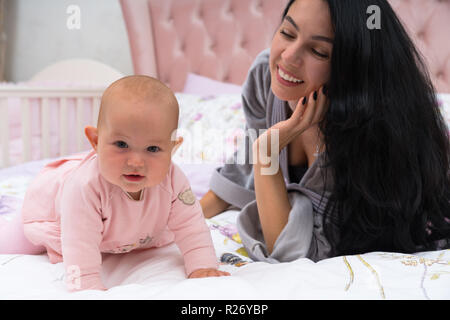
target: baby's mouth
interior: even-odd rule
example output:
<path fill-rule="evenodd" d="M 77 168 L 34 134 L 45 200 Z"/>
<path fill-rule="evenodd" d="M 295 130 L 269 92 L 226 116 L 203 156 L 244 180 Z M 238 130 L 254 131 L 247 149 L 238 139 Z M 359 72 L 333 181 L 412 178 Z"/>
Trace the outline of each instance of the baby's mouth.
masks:
<path fill-rule="evenodd" d="M 122 175 L 124 176 L 126 180 L 133 182 L 137 182 L 142 180 L 144 177 L 144 176 L 136 174 L 131 174 L 127 175 Z"/>

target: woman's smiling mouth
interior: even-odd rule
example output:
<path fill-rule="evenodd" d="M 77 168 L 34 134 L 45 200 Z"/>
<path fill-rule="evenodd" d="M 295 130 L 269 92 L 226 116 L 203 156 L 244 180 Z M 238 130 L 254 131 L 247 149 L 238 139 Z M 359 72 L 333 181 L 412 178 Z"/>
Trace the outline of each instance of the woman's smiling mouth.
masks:
<path fill-rule="evenodd" d="M 294 77 L 286 71 L 279 66 L 277 66 L 277 80 L 283 85 L 291 87 L 300 85 L 304 83 L 304 81 L 296 78 Z"/>

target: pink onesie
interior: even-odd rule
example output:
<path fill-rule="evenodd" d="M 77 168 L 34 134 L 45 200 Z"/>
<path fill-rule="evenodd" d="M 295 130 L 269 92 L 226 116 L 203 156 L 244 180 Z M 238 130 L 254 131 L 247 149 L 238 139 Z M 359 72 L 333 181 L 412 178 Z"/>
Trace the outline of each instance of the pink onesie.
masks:
<path fill-rule="evenodd" d="M 183 256 L 187 275 L 198 268 L 217 268 L 218 265 L 210 233 L 203 216 L 201 206 L 192 192 L 187 178 L 178 166 L 172 163 L 165 179 L 157 186 L 143 189 L 140 200 L 136 201 L 120 188 L 106 181 L 99 173 L 97 154 L 92 152 L 63 159 L 48 164 L 31 184 L 26 193 L 22 210 L 25 236 L 34 244 L 45 246 L 51 263 L 64 262 L 69 290 L 104 289 L 100 276 L 102 252 L 109 253 L 124 253 L 132 250 L 163 246 L 175 241 Z"/>

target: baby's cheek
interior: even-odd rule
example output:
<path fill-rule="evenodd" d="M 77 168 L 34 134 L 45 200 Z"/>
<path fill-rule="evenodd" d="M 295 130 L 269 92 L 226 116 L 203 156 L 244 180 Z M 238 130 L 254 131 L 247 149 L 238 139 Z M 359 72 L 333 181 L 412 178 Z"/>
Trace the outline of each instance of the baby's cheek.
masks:
<path fill-rule="evenodd" d="M 116 185 L 119 183 L 119 179 L 121 175 L 121 172 L 118 172 L 109 162 L 108 165 L 103 166 L 99 168 L 100 174 L 109 182 Z"/>
<path fill-rule="evenodd" d="M 114 184 L 118 184 L 120 178 L 123 173 L 122 174 L 122 169 L 123 165 L 122 164 L 117 157 L 111 156 L 110 157 L 104 158 L 99 158 L 99 170 L 101 175 L 109 182 Z"/>
<path fill-rule="evenodd" d="M 161 157 L 158 159 L 153 159 L 153 160 L 149 162 L 148 170 L 149 174 L 152 178 L 152 180 L 155 180 L 162 181 L 167 174 L 170 166 L 170 157 Z"/>

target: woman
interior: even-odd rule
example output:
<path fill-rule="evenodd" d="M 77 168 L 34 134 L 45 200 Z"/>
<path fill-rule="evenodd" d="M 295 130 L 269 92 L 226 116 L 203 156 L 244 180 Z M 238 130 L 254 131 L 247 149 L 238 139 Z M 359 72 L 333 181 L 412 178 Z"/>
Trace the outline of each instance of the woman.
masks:
<path fill-rule="evenodd" d="M 421 58 L 389 4 L 386 0 L 290 0 L 284 12 L 282 22 L 273 38 L 270 50 L 262 52 L 252 65 L 243 88 L 243 103 L 248 129 L 269 129 L 252 143 L 253 156 L 248 154 L 246 165 L 226 165 L 213 174 L 211 189 L 200 201 L 207 218 L 227 209 L 230 204 L 242 209 L 237 221 L 240 234 L 248 253 L 253 259 L 272 262 L 290 261 L 305 256 L 315 261 L 332 256 L 377 251 L 415 252 L 449 247 L 450 217 L 449 138 L 445 123 L 439 111 L 434 89 Z M 267 167 L 258 155 L 273 137 L 278 143 L 280 169 L 276 174 L 264 175 L 261 170 Z M 380 10 L 380 29 L 368 29 L 366 8 L 375 4 Z"/>

